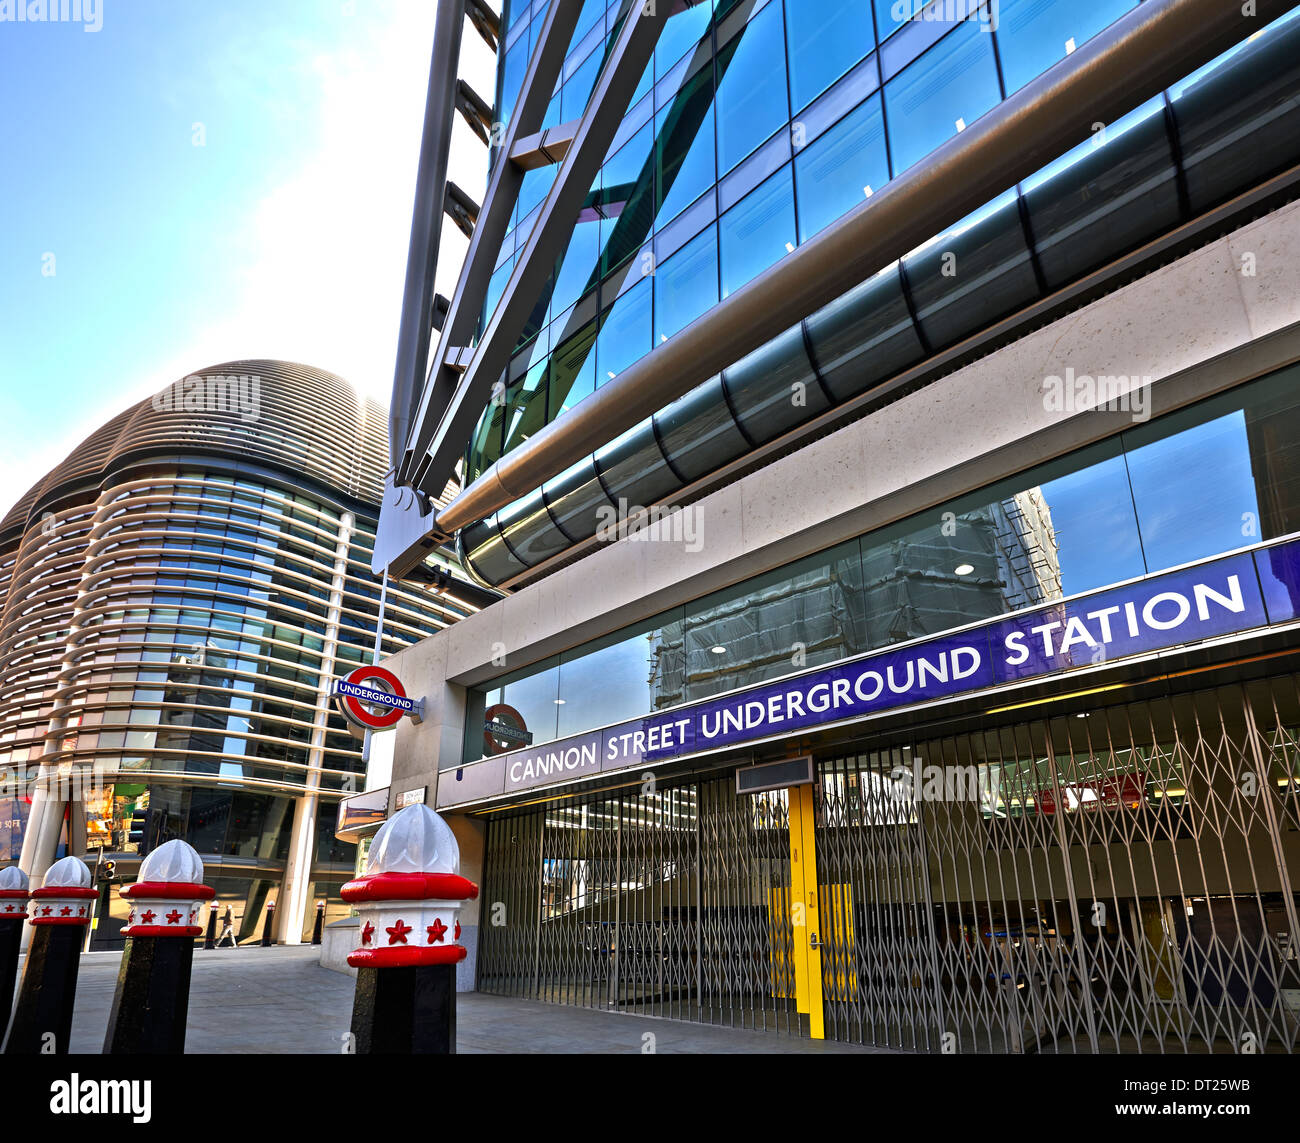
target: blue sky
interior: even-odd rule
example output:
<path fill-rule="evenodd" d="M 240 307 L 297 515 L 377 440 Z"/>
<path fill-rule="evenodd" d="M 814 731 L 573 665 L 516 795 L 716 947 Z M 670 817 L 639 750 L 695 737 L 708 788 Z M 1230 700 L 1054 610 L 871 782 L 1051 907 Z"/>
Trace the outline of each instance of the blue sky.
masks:
<path fill-rule="evenodd" d="M 0 515 L 85 435 L 128 404 L 203 366 L 240 357 L 280 356 L 332 370 L 384 401 L 391 381 L 433 24 L 430 0 L 102 0 L 102 29 L 93 33 L 76 24 L 0 22 L 0 146 L 5 172 L 0 195 Z M 481 149 L 458 123 L 452 175 L 473 194 L 481 192 Z M 491 101 L 491 54 L 468 32 L 462 74 Z M 463 246 L 447 227 L 438 287 L 449 294 Z"/>

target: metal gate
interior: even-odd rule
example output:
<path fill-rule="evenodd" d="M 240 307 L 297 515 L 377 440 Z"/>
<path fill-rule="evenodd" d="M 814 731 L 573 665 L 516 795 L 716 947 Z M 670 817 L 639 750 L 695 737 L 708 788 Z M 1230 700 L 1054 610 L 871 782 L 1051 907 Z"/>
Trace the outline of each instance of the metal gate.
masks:
<path fill-rule="evenodd" d="M 653 791 L 601 793 L 491 818 L 487 829 L 478 976 L 479 990 L 577 1005 L 807 1035 L 808 1018 L 796 1011 L 790 891 L 791 862 L 786 792 L 738 799 L 730 777 Z"/>
<path fill-rule="evenodd" d="M 1300 1008 L 1296 877 L 1300 864 L 1300 697 L 1295 676 L 1288 676 L 948 737 L 927 739 L 820 763 L 816 818 L 818 873 L 823 899 L 822 977 L 826 1036 L 855 1042 L 939 1052 L 1294 1052 Z"/>

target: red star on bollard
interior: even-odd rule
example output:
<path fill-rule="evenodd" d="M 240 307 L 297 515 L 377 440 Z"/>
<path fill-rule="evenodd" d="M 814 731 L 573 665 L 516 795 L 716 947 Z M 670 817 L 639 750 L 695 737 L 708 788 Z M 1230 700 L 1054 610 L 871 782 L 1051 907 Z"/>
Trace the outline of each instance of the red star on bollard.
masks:
<path fill-rule="evenodd" d="M 361 939 L 363 944 L 369 944 L 371 940 L 374 931 L 374 927 L 372 923 L 367 921 L 364 926 L 361 933 Z"/>
<path fill-rule="evenodd" d="M 394 926 L 385 928 L 390 937 L 389 944 L 401 943 L 406 944 L 406 934 L 411 931 L 411 926 L 407 925 L 400 918 Z"/>
<path fill-rule="evenodd" d="M 148 925 L 152 924 L 156 917 L 156 913 L 152 910 L 148 910 L 140 916 L 143 924 Z"/>
<path fill-rule="evenodd" d="M 459 922 L 456 922 L 455 926 L 454 935 L 454 940 L 459 941 L 461 934 L 461 926 Z"/>
<path fill-rule="evenodd" d="M 427 927 L 429 943 L 437 943 L 442 941 L 447 930 L 446 926 L 440 920 L 435 920 L 434 924 Z"/>
<path fill-rule="evenodd" d="M 166 919 L 171 924 L 178 924 L 182 915 L 179 911 L 174 910 L 166 914 Z"/>
<path fill-rule="evenodd" d="M 70 916 L 72 912 L 71 906 L 64 906 L 61 910 L 61 916 Z"/>

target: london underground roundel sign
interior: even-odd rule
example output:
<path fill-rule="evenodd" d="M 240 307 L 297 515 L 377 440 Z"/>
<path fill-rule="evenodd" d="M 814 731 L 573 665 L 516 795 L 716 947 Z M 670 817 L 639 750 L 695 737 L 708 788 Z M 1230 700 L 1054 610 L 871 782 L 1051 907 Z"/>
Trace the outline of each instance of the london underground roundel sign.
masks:
<path fill-rule="evenodd" d="M 359 727 L 371 730 L 380 730 L 394 727 L 404 716 L 417 714 L 417 703 L 408 697 L 399 679 L 391 672 L 379 666 L 362 666 L 335 682 L 334 695 L 338 708 L 347 720 Z"/>

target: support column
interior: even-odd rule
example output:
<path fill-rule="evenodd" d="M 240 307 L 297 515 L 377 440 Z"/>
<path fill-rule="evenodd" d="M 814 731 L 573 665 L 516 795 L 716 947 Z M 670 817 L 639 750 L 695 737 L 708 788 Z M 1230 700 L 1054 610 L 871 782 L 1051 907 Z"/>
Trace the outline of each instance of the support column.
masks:
<path fill-rule="evenodd" d="M 277 901 L 277 937 L 281 944 L 301 945 L 310 893 L 312 868 L 315 854 L 320 785 L 334 677 L 337 672 L 337 651 L 350 548 L 355 521 L 352 513 L 344 512 L 340 518 L 331 583 L 312 731 L 308 751 L 307 792 L 296 799 L 289 854 L 282 886 Z"/>
<path fill-rule="evenodd" d="M 97 890 L 91 887 L 91 872 L 81 859 L 68 856 L 50 866 L 43 886 L 32 893 L 31 923 L 34 933 L 24 966 L 21 984 L 4 1048 L 5 1054 L 68 1054 L 80 955 Z"/>
<path fill-rule="evenodd" d="M 127 939 L 103 1049 L 104 1054 L 179 1054 L 184 1052 L 194 941 L 203 932 L 198 920 L 205 903 L 214 898 L 215 890 L 202 884 L 204 867 L 195 849 L 176 838 L 153 850 L 141 864 L 138 881 L 121 893 L 130 903 L 128 925 L 122 930 Z"/>
<path fill-rule="evenodd" d="M 374 836 L 366 875 L 345 885 L 340 893 L 360 914 L 360 946 L 347 960 L 358 972 L 351 1029 L 357 1054 L 455 1054 L 455 966 L 466 957 L 458 916 L 463 902 L 477 897 L 477 886 L 459 875 L 459 851 L 455 837 L 445 822 L 425 804 L 406 807 L 387 821 Z"/>

